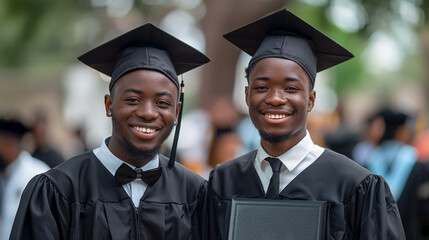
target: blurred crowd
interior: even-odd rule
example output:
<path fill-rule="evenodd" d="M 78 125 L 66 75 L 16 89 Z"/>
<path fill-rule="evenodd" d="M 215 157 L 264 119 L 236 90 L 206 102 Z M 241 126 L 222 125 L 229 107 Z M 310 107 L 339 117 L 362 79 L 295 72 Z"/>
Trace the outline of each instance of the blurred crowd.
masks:
<path fill-rule="evenodd" d="M 65 157 L 69 154 L 74 155 L 87 150 L 85 146 L 85 142 L 78 130 L 73 132 L 74 136 L 66 143 L 67 147 L 63 150 L 55 148 L 49 138 L 50 127 L 48 115 L 41 111 L 36 111 L 32 122 L 28 123 L 24 119 L 20 119 L 16 117 L 0 116 L 0 240 L 5 239 L 9 239 L 9 236 L 22 193 L 30 179 L 36 175 L 46 171 L 65 161 Z"/>
<path fill-rule="evenodd" d="M 373 112 L 368 112 L 360 127 L 350 127 L 344 119 L 344 113 L 340 106 L 334 114 L 337 120 L 331 128 L 321 128 L 317 119 L 310 119 L 308 129 L 311 133 L 315 143 L 348 156 L 358 164 L 383 177 L 387 182 L 398 204 L 406 234 L 408 239 L 426 239 L 429 235 L 429 131 L 426 127 L 426 121 L 424 117 L 388 107 L 383 107 Z M 0 117 L 0 227 L 1 239 L 5 239 L 11 228 L 21 194 L 29 180 L 35 175 L 64 162 L 69 157 L 88 150 L 81 130 L 76 130 L 74 140 L 61 144 L 68 146 L 61 149 L 56 149 L 49 138 L 50 125 L 48 115 L 37 111 L 31 124 L 24 124 L 23 119 Z M 237 110 L 231 101 L 219 99 L 208 109 L 196 109 L 186 113 L 182 122 L 182 128 L 176 160 L 207 179 L 213 167 L 257 148 L 259 141 L 259 134 L 247 115 Z M 162 153 L 167 155 L 169 151 L 168 146 L 164 146 Z M 320 117 L 315 113 L 314 118 Z"/>
<path fill-rule="evenodd" d="M 393 195 L 397 202 L 407 239 L 427 239 L 429 235 L 429 159 L 426 146 L 429 142 L 427 129 L 419 129 L 419 126 L 426 125 L 422 116 L 416 115 L 387 106 L 367 115 L 360 129 L 352 130 L 342 125 L 334 132 L 325 134 L 325 146 L 346 155 L 370 171 L 383 177 L 387 182 Z"/>

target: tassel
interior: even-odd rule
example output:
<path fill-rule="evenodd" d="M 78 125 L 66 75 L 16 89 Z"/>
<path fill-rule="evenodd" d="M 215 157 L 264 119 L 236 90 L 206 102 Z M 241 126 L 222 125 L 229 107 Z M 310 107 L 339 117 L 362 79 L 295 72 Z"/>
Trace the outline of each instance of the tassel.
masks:
<path fill-rule="evenodd" d="M 182 114 L 184 106 L 184 87 L 183 74 L 182 76 L 180 92 L 179 100 L 182 104 L 180 109 L 177 123 L 175 131 L 175 134 L 171 151 L 168 167 L 171 168 L 174 166 L 176 155 L 177 146 L 178 142 L 179 135 L 181 123 Z"/>

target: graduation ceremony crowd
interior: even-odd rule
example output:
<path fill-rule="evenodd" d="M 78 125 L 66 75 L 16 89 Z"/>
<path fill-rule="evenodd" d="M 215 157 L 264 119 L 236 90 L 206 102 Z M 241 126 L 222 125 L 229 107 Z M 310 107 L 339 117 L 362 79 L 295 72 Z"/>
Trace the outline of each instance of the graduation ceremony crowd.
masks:
<path fill-rule="evenodd" d="M 247 83 L 242 98 L 247 104 L 249 114 L 243 115 L 236 110 L 231 102 L 219 98 L 208 110 L 193 110 L 182 117 L 184 96 L 182 74 L 209 63 L 211 58 L 149 22 L 75 57 L 93 70 L 110 76 L 109 91 L 104 98 L 105 115 L 112 120 L 111 133 L 94 149 L 88 149 L 83 141 L 70 159 L 49 145 L 46 134 L 50 122 L 45 112 L 37 112 L 31 125 L 20 119 L 0 115 L 0 239 L 236 239 L 243 239 L 231 219 L 236 200 L 245 199 L 279 202 L 323 202 L 321 234 L 313 239 L 429 239 L 429 130 L 417 129 L 419 117 L 390 106 L 383 106 L 368 113 L 360 129 L 351 129 L 341 122 L 342 108 L 337 108 L 338 125 L 316 136 L 311 120 L 311 112 L 318 99 L 314 87 L 317 82 L 317 73 L 354 58 L 352 53 L 287 9 L 278 9 L 222 36 L 251 57 L 245 70 Z M 279 236 L 278 230 L 260 228 L 261 234 L 253 239 L 304 239 L 294 233 Z M 301 216 L 286 216 L 277 226 L 289 224 Z M 165 141 L 171 133 L 174 137 L 173 145 L 166 146 Z M 32 148 L 23 145 L 30 139 Z"/>

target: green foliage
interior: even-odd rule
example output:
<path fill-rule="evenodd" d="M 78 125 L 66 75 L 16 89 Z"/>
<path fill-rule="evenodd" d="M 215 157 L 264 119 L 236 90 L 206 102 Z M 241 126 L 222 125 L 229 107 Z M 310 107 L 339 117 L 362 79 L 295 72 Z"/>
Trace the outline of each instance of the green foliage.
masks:
<path fill-rule="evenodd" d="M 26 0 L 4 0 L 1 4 L 2 13 L 0 16 L 0 52 L 2 52 L 2 57 L 0 60 L 0 67 L 24 68 L 30 66 L 45 64 L 61 61 L 66 51 L 70 50 L 69 48 L 73 33 L 73 23 L 79 19 L 79 16 L 87 10 L 82 6 L 76 5 L 76 1 L 39 0 L 40 1 Z"/>
<path fill-rule="evenodd" d="M 328 19 L 327 14 L 329 8 L 334 4 L 334 0 L 327 0 L 325 5 L 312 6 L 299 1 L 289 6 L 289 9 L 308 22 L 352 52 L 356 57 L 334 68 L 325 71 L 329 71 L 330 81 L 329 83 L 339 95 L 345 95 L 358 89 L 368 89 L 368 86 L 375 86 L 379 87 L 384 85 L 383 76 L 376 76 L 369 72 L 364 65 L 366 60 L 362 54 L 368 46 L 369 39 L 373 33 L 379 30 L 383 30 L 387 32 L 392 32 L 395 26 L 391 22 L 398 21 L 403 21 L 399 12 L 398 3 L 405 0 L 357 0 L 353 1 L 365 10 L 367 16 L 366 23 L 362 28 L 357 31 L 352 33 L 343 31 Z M 420 81 L 422 68 L 420 56 L 413 55 L 413 53 L 407 53 L 403 61 L 403 66 L 395 72 L 386 72 L 384 79 L 388 75 L 389 82 L 393 85 L 405 80 L 410 81 Z M 429 12 L 429 1 L 416 1 L 417 6 L 428 16 Z M 408 1 L 411 5 L 415 1 Z M 425 17 L 425 22 L 427 25 L 428 21 Z M 413 30 L 419 31 L 417 27 Z M 383 82 L 383 84 L 376 82 L 378 81 Z"/>
<path fill-rule="evenodd" d="M 289 9 L 319 30 L 336 41 L 354 54 L 356 57 L 331 69 L 325 70 L 329 72 L 330 80 L 329 84 L 339 93 L 346 93 L 353 90 L 358 86 L 365 84 L 367 78 L 363 66 L 360 54 L 366 46 L 366 38 L 361 36 L 359 33 L 347 33 L 343 31 L 330 22 L 326 16 L 327 6 L 312 6 L 304 4 L 298 4 L 298 3 L 289 7 Z"/>
<path fill-rule="evenodd" d="M 42 77 L 48 75 L 59 74 L 68 64 L 76 62 L 76 57 L 96 44 L 100 43 L 112 34 L 110 26 L 115 26 L 120 19 L 107 16 L 106 7 L 92 7 L 89 0 L 6 0 L 2 0 L 0 4 L 0 51 L 3 55 L 0 59 L 0 69 L 10 69 L 31 75 L 37 74 Z M 150 8 L 137 1 L 134 10 L 138 16 L 149 15 Z"/>
<path fill-rule="evenodd" d="M 0 4 L 0 51 L 3 55 L 0 59 L 0 69 L 10 68 L 37 74 L 46 75 L 49 71 L 60 72 L 63 66 L 76 61 L 77 55 L 89 49 L 96 44 L 100 43 L 110 35 L 106 26 L 115 24 L 116 19 L 108 17 L 102 7 L 96 9 L 90 6 L 90 0 L 2 0 Z M 296 14 L 348 49 L 355 54 L 355 58 L 332 69 L 327 70 L 330 74 L 330 85 L 339 93 L 346 93 L 370 84 L 374 77 L 363 68 L 365 60 L 361 54 L 367 46 L 368 40 L 372 33 L 381 28 L 386 29 L 392 20 L 400 18 L 394 3 L 401 0 L 353 0 L 364 8 L 368 16 L 366 25 L 356 33 L 345 32 L 340 29 L 327 18 L 327 10 L 333 5 L 333 0 L 328 0 L 324 6 L 312 6 L 299 1 L 288 1 L 288 8 Z M 163 8 L 159 6 L 146 5 L 141 1 L 135 1 L 134 10 L 137 15 L 152 18 L 156 15 L 163 15 L 169 7 Z M 407 56 L 402 70 L 406 73 L 396 73 L 399 77 L 403 74 L 412 79 L 419 78 L 421 69 L 418 57 L 414 56 Z M 428 16 L 429 12 L 429 1 L 418 1 L 423 12 Z M 427 17 L 424 23 L 428 23 Z"/>

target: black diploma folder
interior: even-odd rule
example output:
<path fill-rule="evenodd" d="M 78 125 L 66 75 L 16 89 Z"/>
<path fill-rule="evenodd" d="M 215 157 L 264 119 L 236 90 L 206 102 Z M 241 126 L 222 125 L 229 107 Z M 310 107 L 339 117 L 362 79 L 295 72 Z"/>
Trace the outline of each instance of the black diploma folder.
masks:
<path fill-rule="evenodd" d="M 232 202 L 230 223 L 229 232 L 229 240 L 294 240 L 318 240 L 325 239 L 326 211 L 327 206 L 326 202 L 320 201 L 292 200 L 245 199 L 233 199 Z"/>

